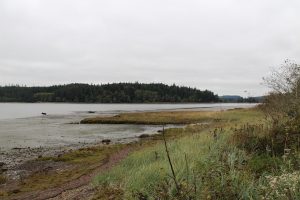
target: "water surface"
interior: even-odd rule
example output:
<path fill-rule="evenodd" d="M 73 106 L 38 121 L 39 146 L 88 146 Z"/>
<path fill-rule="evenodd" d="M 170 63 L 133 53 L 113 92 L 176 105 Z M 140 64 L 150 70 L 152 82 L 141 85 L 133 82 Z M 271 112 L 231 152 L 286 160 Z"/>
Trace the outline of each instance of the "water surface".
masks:
<path fill-rule="evenodd" d="M 254 106 L 254 104 L 79 104 L 57 103 L 0 103 L 0 150 L 7 150 L 12 148 L 43 147 L 51 147 L 76 144 L 81 143 L 93 143 L 106 138 L 117 140 L 128 138 L 133 138 L 142 134 L 151 134 L 155 133 L 163 127 L 159 126 L 139 125 L 117 125 L 95 124 L 91 125 L 87 124 L 70 124 L 73 122 L 79 122 L 82 118 L 100 115 L 111 115 L 123 112 L 131 112 L 148 111 L 165 110 L 184 109 L 217 110 L 233 108 L 241 108 Z M 41 115 L 42 111 L 48 114 L 45 116 Z M 96 113 L 88 113 L 92 111 Z"/>

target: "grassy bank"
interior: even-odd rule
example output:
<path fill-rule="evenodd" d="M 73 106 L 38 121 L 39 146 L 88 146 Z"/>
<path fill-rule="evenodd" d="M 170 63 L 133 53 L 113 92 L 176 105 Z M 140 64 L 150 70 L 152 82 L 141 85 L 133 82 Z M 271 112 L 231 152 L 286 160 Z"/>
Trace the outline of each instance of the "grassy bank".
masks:
<path fill-rule="evenodd" d="M 272 155 L 272 151 L 262 144 L 269 131 L 268 125 L 264 120 L 264 115 L 256 109 L 250 110 L 233 110 L 215 114 L 213 118 L 220 119 L 203 130 L 202 126 L 195 125 L 181 130 L 183 136 L 172 140 L 167 139 L 167 148 L 170 153 L 171 163 L 174 170 L 175 178 L 172 173 L 171 166 L 166 153 L 165 146 L 162 141 L 133 153 L 119 165 L 106 173 L 99 174 L 94 180 L 94 184 L 98 189 L 98 195 L 94 199 L 105 199 L 109 198 L 122 199 L 241 199 L 299 199 L 300 174 L 296 165 L 299 161 L 299 153 L 295 152 L 294 156 L 284 158 Z M 171 134 L 172 130 L 165 134 Z M 261 145 L 265 149 L 260 149 Z"/>
<path fill-rule="evenodd" d="M 110 117 L 101 116 L 97 117 L 87 118 L 81 121 L 81 123 L 86 124 L 145 124 L 152 125 L 175 124 L 187 124 L 203 122 L 209 122 L 216 118 L 215 117 L 216 112 L 193 111 L 176 111 L 174 112 L 153 112 L 131 113 L 125 113 Z"/>

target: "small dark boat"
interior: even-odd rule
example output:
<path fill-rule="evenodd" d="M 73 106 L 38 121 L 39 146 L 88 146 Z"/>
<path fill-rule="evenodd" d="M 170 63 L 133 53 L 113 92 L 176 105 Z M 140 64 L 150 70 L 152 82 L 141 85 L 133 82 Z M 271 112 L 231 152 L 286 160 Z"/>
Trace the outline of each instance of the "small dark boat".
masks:
<path fill-rule="evenodd" d="M 43 115 L 47 115 L 48 114 L 44 112 L 40 113 Z"/>
<path fill-rule="evenodd" d="M 95 113 L 95 111 L 88 111 L 88 113 L 93 114 L 91 113 Z"/>

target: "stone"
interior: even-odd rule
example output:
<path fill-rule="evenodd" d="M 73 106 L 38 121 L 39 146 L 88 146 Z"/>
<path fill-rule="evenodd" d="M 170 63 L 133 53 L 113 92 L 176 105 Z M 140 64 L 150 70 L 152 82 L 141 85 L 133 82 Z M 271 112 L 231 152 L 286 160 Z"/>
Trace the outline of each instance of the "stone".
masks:
<path fill-rule="evenodd" d="M 104 144 L 108 144 L 112 141 L 109 139 L 103 139 L 101 142 Z"/>
<path fill-rule="evenodd" d="M 143 134 L 138 137 L 140 138 L 147 138 L 151 136 L 148 134 Z"/>

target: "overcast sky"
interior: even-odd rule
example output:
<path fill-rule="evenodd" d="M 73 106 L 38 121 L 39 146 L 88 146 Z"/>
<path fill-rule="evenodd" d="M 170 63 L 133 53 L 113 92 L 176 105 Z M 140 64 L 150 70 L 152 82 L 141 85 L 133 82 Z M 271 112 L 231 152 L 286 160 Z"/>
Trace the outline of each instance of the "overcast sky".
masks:
<path fill-rule="evenodd" d="M 286 58 L 300 63 L 300 0 L 292 0 L 169 0 L 0 0 L 0 85 L 15 84 L 25 84 L 29 86 L 60 84 L 76 82 L 91 83 L 124 82 L 159 82 L 196 87 L 200 89 L 209 89 L 220 95 L 229 94 L 248 95 L 243 91 L 247 90 L 250 95 L 263 95 L 267 90 L 262 84 L 262 77 L 266 76 L 271 67 L 280 66 Z"/>

